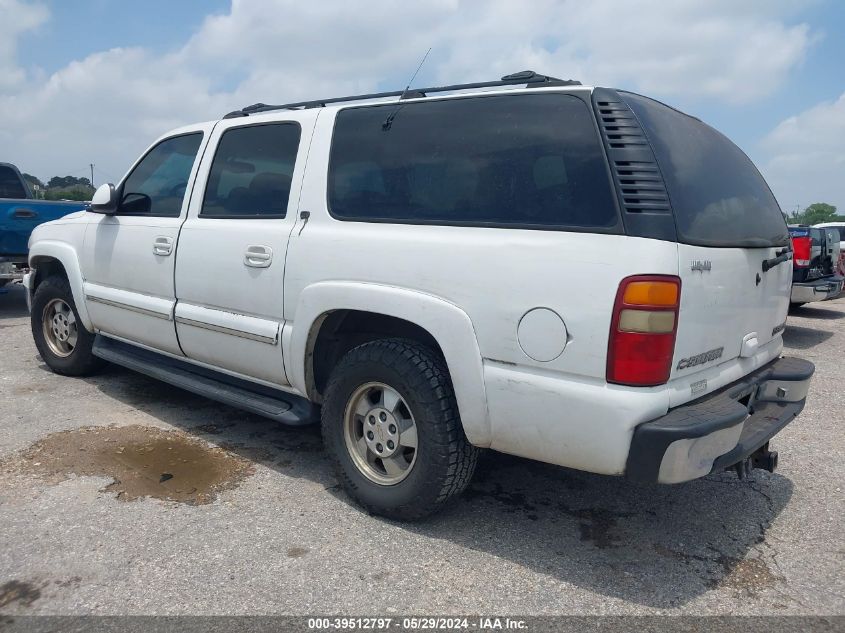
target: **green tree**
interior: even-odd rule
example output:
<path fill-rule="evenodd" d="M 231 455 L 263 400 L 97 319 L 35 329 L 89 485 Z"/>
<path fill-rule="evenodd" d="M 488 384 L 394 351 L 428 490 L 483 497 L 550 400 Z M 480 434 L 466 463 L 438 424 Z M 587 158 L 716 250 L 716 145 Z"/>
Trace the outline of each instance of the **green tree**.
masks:
<path fill-rule="evenodd" d="M 37 186 L 42 189 L 46 188 L 45 187 L 44 183 L 38 178 L 30 174 L 26 173 L 21 173 L 23 178 L 31 188 Z"/>
<path fill-rule="evenodd" d="M 50 200 L 64 200 L 87 201 L 91 199 L 94 189 L 90 187 L 86 188 L 82 187 L 70 187 L 68 188 L 55 188 L 47 189 L 45 195 L 45 199 Z"/>
<path fill-rule="evenodd" d="M 84 177 L 80 178 L 69 176 L 60 177 L 54 176 L 48 181 L 47 186 L 49 188 L 64 188 L 76 186 L 89 187 L 91 186 L 90 180 Z"/>
<path fill-rule="evenodd" d="M 837 207 L 826 203 L 815 203 L 808 206 L 797 218 L 800 223 L 811 225 L 821 223 L 835 221 L 836 215 Z"/>

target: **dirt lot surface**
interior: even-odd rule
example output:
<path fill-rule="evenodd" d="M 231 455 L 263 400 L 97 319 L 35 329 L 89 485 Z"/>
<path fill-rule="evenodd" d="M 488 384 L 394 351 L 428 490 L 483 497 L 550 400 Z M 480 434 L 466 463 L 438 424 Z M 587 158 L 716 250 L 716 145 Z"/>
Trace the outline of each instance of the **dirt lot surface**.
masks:
<path fill-rule="evenodd" d="M 443 513 L 421 524 L 402 525 L 366 515 L 338 489 L 315 428 L 290 429 L 114 367 L 89 380 L 65 378 L 49 373 L 33 346 L 22 289 L 0 296 L 0 611 L 9 614 L 459 614 L 845 614 L 845 438 L 845 299 L 808 306 L 790 316 L 785 334 L 786 353 L 811 359 L 818 367 L 805 412 L 772 441 L 781 465 L 775 475 L 757 471 L 751 481 L 740 482 L 731 472 L 672 487 L 643 486 L 492 453 L 485 454 L 470 490 Z"/>

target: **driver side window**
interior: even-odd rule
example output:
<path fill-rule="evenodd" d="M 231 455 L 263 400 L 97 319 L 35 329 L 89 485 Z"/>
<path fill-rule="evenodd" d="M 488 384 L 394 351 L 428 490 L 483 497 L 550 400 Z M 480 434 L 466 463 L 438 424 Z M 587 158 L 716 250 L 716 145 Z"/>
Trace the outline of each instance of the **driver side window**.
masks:
<path fill-rule="evenodd" d="M 164 140 L 151 149 L 131 173 L 123 184 L 120 205 L 118 211 L 118 215 L 137 215 L 163 217 L 179 217 L 191 172 L 202 138 L 202 133 L 192 133 Z"/>

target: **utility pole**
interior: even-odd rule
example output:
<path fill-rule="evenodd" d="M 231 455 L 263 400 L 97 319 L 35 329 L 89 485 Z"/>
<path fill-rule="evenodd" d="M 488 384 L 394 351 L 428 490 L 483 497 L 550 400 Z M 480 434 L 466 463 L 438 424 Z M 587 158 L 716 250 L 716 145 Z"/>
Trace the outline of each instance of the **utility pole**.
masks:
<path fill-rule="evenodd" d="M 94 164 L 89 164 L 90 166 L 91 174 L 91 178 L 90 183 L 91 181 L 91 186 L 94 187 Z"/>

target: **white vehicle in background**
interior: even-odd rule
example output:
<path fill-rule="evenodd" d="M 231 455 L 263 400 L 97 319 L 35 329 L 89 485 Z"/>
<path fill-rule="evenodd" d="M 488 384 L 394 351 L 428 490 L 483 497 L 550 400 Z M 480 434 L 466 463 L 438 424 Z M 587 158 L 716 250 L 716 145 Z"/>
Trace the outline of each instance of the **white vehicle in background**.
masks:
<path fill-rule="evenodd" d="M 424 517 L 467 486 L 482 447 L 569 467 L 650 482 L 678 483 L 733 466 L 743 476 L 754 466 L 774 470 L 777 458 L 768 441 L 802 410 L 814 368 L 808 361 L 781 357 L 791 278 L 789 236 L 780 209 L 756 168 L 734 144 L 699 120 L 640 95 L 545 77 L 528 71 L 496 81 L 272 106 L 256 104 L 215 121 L 178 128 L 155 141 L 118 185 L 99 188 L 89 210 L 40 226 L 31 237 L 29 287 L 34 340 L 47 366 L 64 375 L 86 375 L 106 360 L 287 424 L 307 423 L 319 407 L 325 444 L 348 494 L 374 512 L 403 519 Z"/>
<path fill-rule="evenodd" d="M 814 228 L 836 229 L 837 233 L 839 237 L 840 244 L 844 241 L 843 236 L 845 236 L 845 222 L 831 222 L 827 223 L 821 223 L 813 225 Z"/>
<path fill-rule="evenodd" d="M 820 228 L 825 229 L 828 231 L 834 230 L 838 236 L 839 242 L 839 253 L 837 263 L 837 275 L 845 277 L 845 222 L 838 222 L 822 223 L 814 225 L 814 228 Z"/>

